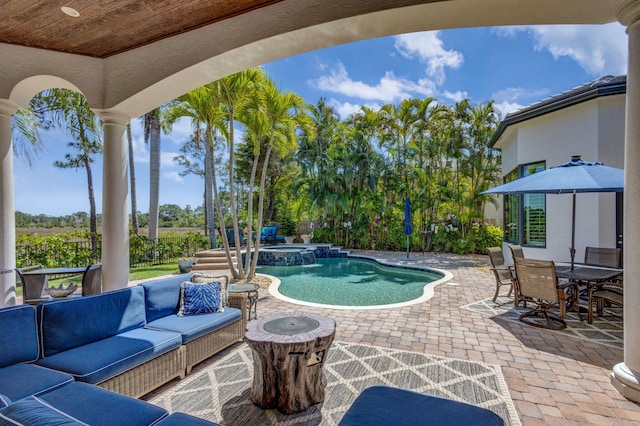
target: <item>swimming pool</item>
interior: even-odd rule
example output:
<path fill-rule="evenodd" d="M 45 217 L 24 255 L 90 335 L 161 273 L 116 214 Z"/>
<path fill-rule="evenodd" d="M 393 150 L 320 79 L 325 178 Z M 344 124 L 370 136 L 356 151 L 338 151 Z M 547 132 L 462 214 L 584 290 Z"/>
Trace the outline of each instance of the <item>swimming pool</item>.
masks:
<path fill-rule="evenodd" d="M 276 297 L 294 303 L 310 306 L 357 309 L 388 308 L 411 305 L 427 300 L 433 296 L 433 287 L 451 278 L 451 274 L 445 271 L 430 269 L 418 269 L 401 266 L 391 266 L 369 259 L 348 257 L 350 258 L 339 258 L 317 259 L 315 265 L 303 266 L 260 266 L 258 272 L 276 277 L 269 289 L 270 293 Z"/>

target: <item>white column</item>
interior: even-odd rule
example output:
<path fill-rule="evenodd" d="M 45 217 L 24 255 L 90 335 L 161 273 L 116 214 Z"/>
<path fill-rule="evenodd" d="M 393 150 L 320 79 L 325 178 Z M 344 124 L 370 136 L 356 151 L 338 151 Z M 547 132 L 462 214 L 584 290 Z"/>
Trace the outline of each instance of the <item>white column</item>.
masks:
<path fill-rule="evenodd" d="M 12 142 L 12 116 L 19 108 L 17 104 L 5 99 L 0 99 L 0 269 L 14 269 L 16 265 L 16 254 L 15 250 L 16 244 L 15 221 L 13 153 Z M 16 281 L 15 272 L 8 273 L 0 274 L 0 288 L 2 292 L 0 303 L 0 307 L 16 305 L 15 285 Z"/>
<path fill-rule="evenodd" d="M 640 281 L 640 263 L 636 260 L 640 249 L 640 0 L 631 0 L 624 3 L 618 11 L 618 20 L 627 27 L 628 41 L 628 63 L 626 97 L 625 158 L 624 227 L 624 275 L 625 279 L 624 292 L 624 362 L 614 366 L 611 375 L 611 383 L 624 397 L 636 402 L 640 402 L 640 326 L 640 308 Z"/>
<path fill-rule="evenodd" d="M 103 160 L 103 190 L 102 213 L 102 253 L 103 275 L 103 291 L 109 291 L 127 287 L 129 280 L 129 237 L 128 214 L 128 151 L 124 136 L 125 129 L 131 118 L 126 115 L 115 112 L 98 112 L 103 122 L 104 137 Z"/>

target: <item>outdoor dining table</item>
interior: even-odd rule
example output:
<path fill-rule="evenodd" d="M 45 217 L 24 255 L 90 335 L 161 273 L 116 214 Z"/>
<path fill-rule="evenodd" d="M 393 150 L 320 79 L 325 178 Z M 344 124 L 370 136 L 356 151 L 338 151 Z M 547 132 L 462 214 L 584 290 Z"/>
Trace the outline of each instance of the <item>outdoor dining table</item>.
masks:
<path fill-rule="evenodd" d="M 23 276 L 23 284 L 24 286 L 23 293 L 25 300 L 40 299 L 45 297 L 45 288 L 48 284 L 48 276 L 67 275 L 74 275 L 85 274 L 87 267 L 59 267 L 57 268 L 42 268 L 29 271 L 21 272 Z"/>
<path fill-rule="evenodd" d="M 570 265 L 556 264 L 556 277 L 563 279 L 568 279 L 572 281 L 578 281 L 587 283 L 587 285 L 610 280 L 623 273 L 623 270 L 618 268 L 600 267 L 591 265 L 577 264 L 574 265 L 574 269 L 572 271 Z"/>

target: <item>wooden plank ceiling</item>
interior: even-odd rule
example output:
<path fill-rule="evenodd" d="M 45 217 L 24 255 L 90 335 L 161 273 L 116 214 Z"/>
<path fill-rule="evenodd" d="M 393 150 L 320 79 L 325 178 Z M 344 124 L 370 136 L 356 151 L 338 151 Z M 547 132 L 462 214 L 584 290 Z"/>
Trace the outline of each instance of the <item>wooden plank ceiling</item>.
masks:
<path fill-rule="evenodd" d="M 0 0 L 0 43 L 5 43 L 96 57 L 103 58 L 235 16 L 276 3 L 283 0 Z M 79 12 L 79 17 L 71 17 L 62 12 L 62 6 L 70 7 Z"/>

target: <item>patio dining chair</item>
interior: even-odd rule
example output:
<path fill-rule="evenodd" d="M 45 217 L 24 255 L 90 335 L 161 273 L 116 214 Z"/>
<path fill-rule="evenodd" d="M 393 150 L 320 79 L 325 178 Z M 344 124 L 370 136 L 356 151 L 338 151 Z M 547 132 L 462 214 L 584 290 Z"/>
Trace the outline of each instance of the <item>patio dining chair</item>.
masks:
<path fill-rule="evenodd" d="M 25 275 L 22 273 L 45 268 L 42 264 L 20 268 L 16 268 L 15 271 L 21 281 L 23 290 L 23 302 L 29 304 L 36 305 L 42 301 L 47 299 L 48 296 L 45 291 L 48 286 L 48 277 L 45 275 Z"/>
<path fill-rule="evenodd" d="M 492 300 L 494 303 L 499 295 L 500 289 L 503 286 L 509 286 L 507 297 L 510 297 L 513 291 L 513 282 L 514 276 L 511 268 L 506 264 L 501 247 L 489 247 L 487 250 L 492 267 L 491 270 L 493 271 L 496 281 L 496 289 Z M 517 301 L 517 294 L 516 296 L 516 303 Z"/>
<path fill-rule="evenodd" d="M 90 264 L 83 275 L 82 282 L 82 296 L 102 293 L 102 264 Z"/>
<path fill-rule="evenodd" d="M 584 263 L 589 265 L 618 268 L 621 268 L 621 262 L 622 250 L 618 248 L 586 247 L 585 252 L 585 258 Z"/>
<path fill-rule="evenodd" d="M 612 304 L 621 307 L 623 306 L 624 299 L 623 294 L 623 283 L 621 279 L 617 281 L 605 282 L 597 283 L 589 288 L 588 324 L 592 324 L 593 320 L 593 310 L 595 305 L 597 314 L 600 318 L 603 314 L 605 302 L 610 305 Z"/>
<path fill-rule="evenodd" d="M 551 261 L 514 257 L 516 291 L 520 300 L 536 304 L 535 308 L 521 314 L 519 318 L 523 323 L 537 327 L 558 330 L 566 328 L 565 316 L 568 310 L 575 311 L 582 321 L 577 301 L 578 293 L 577 285 L 572 282 L 559 284 L 556 274 L 555 263 Z M 548 312 L 552 309 L 559 309 L 559 316 L 553 315 Z"/>
<path fill-rule="evenodd" d="M 525 258 L 522 247 L 519 245 L 508 245 L 509 249 L 512 255 L 512 258 L 517 258 L 515 257 L 521 258 Z"/>

